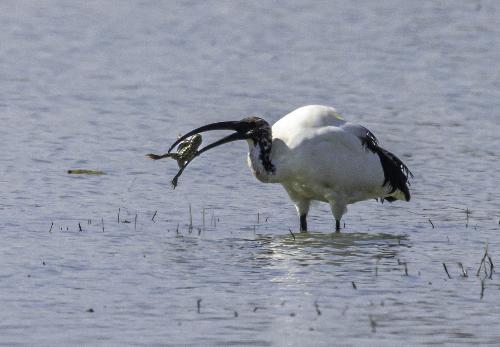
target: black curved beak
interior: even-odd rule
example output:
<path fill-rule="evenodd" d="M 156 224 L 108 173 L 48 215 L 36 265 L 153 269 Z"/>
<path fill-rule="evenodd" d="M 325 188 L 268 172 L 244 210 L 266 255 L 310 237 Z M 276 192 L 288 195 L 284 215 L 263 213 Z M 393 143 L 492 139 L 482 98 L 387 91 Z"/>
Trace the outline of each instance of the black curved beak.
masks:
<path fill-rule="evenodd" d="M 176 140 L 169 149 L 167 153 L 170 153 L 174 147 L 178 145 L 182 141 L 196 134 L 203 132 L 214 130 L 232 130 L 236 131 L 236 132 L 206 146 L 196 153 L 196 157 L 197 156 L 206 151 L 217 146 L 230 142 L 238 140 L 242 140 L 247 138 L 246 133 L 246 128 L 241 121 L 228 121 L 226 122 L 219 122 L 206 125 L 193 130 L 187 133 Z"/>
<path fill-rule="evenodd" d="M 182 141 L 196 134 L 203 132 L 214 130 L 232 130 L 236 131 L 236 132 L 210 144 L 195 153 L 195 155 L 181 167 L 176 175 L 172 181 L 172 186 L 175 188 L 177 184 L 177 180 L 191 161 L 204 152 L 210 149 L 229 142 L 240 140 L 248 138 L 247 133 L 248 129 L 248 125 L 241 121 L 229 121 L 227 122 L 219 122 L 206 125 L 193 130 L 185 134 L 175 141 L 173 145 L 169 148 L 168 153 L 170 153 L 174 147 L 178 145 Z"/>

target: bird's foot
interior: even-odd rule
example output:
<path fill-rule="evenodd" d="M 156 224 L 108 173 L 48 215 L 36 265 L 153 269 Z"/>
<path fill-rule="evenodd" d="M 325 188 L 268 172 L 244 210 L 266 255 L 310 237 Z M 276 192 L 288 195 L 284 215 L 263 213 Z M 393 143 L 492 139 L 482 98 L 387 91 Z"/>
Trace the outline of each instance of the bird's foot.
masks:
<path fill-rule="evenodd" d="M 340 220 L 336 220 L 336 224 L 335 231 L 336 233 L 340 233 Z"/>

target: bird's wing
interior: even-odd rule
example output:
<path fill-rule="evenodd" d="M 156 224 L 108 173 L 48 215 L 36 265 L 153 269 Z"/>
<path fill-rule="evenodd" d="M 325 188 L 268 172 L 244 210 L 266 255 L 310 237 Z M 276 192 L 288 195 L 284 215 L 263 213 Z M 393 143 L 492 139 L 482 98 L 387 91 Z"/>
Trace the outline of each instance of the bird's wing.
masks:
<path fill-rule="evenodd" d="M 406 201 L 410 201 L 409 183 L 408 179 L 413 176 L 412 172 L 409 169 L 397 156 L 381 147 L 379 144 L 377 139 L 371 131 L 360 125 L 346 123 L 343 127 L 349 132 L 355 135 L 360 139 L 362 145 L 367 150 L 378 155 L 384 174 L 384 180 L 383 185 L 390 188 L 389 194 L 396 192 L 398 190 L 402 192 Z"/>
<path fill-rule="evenodd" d="M 283 138 L 277 137 L 273 143 L 273 152 L 276 143 L 276 151 L 274 159 L 278 160 L 277 166 L 283 168 L 290 177 L 301 177 L 304 182 L 320 182 L 325 185 L 330 186 L 335 190 L 364 190 L 382 192 L 383 172 L 377 155 L 364 149 L 359 138 L 341 127 L 335 126 L 325 126 L 314 128 L 301 129 L 292 133 L 288 133 Z"/>

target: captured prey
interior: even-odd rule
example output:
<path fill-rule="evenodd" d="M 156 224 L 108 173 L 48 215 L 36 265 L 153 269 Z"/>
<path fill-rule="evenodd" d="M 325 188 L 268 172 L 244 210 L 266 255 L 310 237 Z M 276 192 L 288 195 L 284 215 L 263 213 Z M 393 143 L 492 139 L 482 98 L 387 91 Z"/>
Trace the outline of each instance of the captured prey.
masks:
<path fill-rule="evenodd" d="M 169 152 L 161 155 L 151 153 L 146 155 L 153 160 L 157 160 L 165 158 L 171 158 L 177 161 L 179 167 L 179 171 L 171 182 L 174 189 L 177 185 L 178 178 L 181 175 L 188 163 L 198 155 L 198 149 L 202 142 L 202 136 L 199 134 L 194 134 L 180 142 L 177 148 L 177 152 L 173 153 Z"/>

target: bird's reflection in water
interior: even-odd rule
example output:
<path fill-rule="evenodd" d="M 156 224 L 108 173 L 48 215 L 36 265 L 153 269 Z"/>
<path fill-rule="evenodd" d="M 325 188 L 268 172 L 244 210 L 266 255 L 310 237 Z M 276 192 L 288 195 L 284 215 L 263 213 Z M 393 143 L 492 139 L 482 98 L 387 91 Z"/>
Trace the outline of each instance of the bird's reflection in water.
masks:
<path fill-rule="evenodd" d="M 289 260 L 303 266 L 322 264 L 340 265 L 346 263 L 369 264 L 371 268 L 375 259 L 396 258 L 399 251 L 403 248 L 411 247 L 407 236 L 382 233 L 366 233 L 360 232 L 344 233 L 318 232 L 289 234 L 280 236 L 258 235 L 256 239 L 257 243 L 253 255 L 259 266 L 268 265 L 272 266 L 274 262 L 281 260 Z"/>

